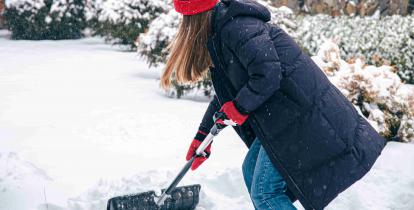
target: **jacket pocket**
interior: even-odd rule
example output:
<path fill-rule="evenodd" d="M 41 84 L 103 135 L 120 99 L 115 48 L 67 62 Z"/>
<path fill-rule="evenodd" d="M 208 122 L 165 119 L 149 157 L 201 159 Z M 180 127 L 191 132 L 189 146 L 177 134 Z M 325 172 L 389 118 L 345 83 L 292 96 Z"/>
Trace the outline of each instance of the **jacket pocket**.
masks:
<path fill-rule="evenodd" d="M 254 113 L 258 118 L 259 122 L 262 126 L 266 127 L 265 130 L 272 131 L 272 133 L 279 133 L 283 131 L 287 128 L 293 123 L 300 117 L 300 108 L 298 105 L 288 98 L 289 97 L 280 90 L 277 90 L 266 102 L 257 109 Z"/>
<path fill-rule="evenodd" d="M 358 119 L 358 115 L 355 109 L 345 96 L 331 84 L 324 92 L 320 97 L 316 98 L 316 103 L 321 112 L 323 117 L 329 124 L 335 132 L 348 147 L 352 147 L 355 130 L 358 124 L 357 119 Z"/>
<path fill-rule="evenodd" d="M 303 91 L 291 77 L 287 76 L 288 77 L 284 77 L 281 81 L 280 89 L 282 93 L 286 96 L 286 98 L 296 105 L 296 106 L 293 107 L 296 108 L 301 114 L 305 114 L 307 112 L 312 108 L 312 104 L 309 99 Z"/>

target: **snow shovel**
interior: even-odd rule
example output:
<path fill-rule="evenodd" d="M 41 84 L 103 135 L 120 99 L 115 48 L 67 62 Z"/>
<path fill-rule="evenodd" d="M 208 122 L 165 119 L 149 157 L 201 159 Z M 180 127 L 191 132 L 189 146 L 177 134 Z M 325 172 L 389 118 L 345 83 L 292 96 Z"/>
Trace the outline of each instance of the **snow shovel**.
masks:
<path fill-rule="evenodd" d="M 108 202 L 107 206 L 107 210 L 191 210 L 195 209 L 199 201 L 199 194 L 201 187 L 200 185 L 196 185 L 177 187 L 178 184 L 189 170 L 195 158 L 206 154 L 204 151 L 207 147 L 225 126 L 219 124 L 215 124 L 210 131 L 210 132 L 197 150 L 195 155 L 188 161 L 180 172 L 167 189 L 162 190 L 162 195 L 158 197 L 154 191 L 151 191 L 142 193 L 111 198 Z"/>

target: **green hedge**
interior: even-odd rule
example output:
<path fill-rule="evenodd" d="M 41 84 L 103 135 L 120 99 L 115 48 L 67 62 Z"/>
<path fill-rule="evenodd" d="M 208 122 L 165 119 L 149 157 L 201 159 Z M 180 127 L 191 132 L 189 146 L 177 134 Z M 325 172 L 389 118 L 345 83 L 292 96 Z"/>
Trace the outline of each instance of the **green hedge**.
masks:
<path fill-rule="evenodd" d="M 4 15 L 7 27 L 12 33 L 12 38 L 15 39 L 43 40 L 48 39 L 54 40 L 65 39 L 76 39 L 82 37 L 82 30 L 85 28 L 86 24 L 84 13 L 85 4 L 83 0 L 22 0 L 20 1 L 14 1 L 6 5 L 6 9 Z"/>

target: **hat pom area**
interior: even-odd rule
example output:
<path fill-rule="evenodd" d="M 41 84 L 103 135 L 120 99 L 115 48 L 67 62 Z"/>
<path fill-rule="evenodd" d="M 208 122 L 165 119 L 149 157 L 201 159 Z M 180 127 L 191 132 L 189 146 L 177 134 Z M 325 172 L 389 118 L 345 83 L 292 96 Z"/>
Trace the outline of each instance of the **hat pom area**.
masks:
<path fill-rule="evenodd" d="M 184 15 L 194 15 L 211 9 L 216 5 L 219 0 L 174 0 L 174 7 L 177 12 L 180 13 Z"/>

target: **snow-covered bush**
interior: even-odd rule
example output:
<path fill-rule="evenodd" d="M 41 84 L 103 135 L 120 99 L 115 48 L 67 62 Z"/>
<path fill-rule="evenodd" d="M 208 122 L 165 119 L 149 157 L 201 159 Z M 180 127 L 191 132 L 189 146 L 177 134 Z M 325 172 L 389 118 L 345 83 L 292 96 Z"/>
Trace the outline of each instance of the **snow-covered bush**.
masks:
<path fill-rule="evenodd" d="M 168 45 L 174 38 L 177 32 L 181 19 L 181 15 L 174 10 L 170 10 L 167 14 L 162 14 L 150 23 L 149 28 L 147 32 L 140 35 L 137 40 L 136 44 L 138 49 L 139 54 L 146 59 L 150 66 L 157 66 L 166 63 L 168 53 L 166 48 Z"/>
<path fill-rule="evenodd" d="M 341 56 L 347 60 L 357 57 L 364 57 L 368 64 L 379 65 L 385 64 L 397 66 L 399 75 L 405 82 L 414 83 L 414 16 L 387 16 L 380 19 L 376 17 L 351 17 L 345 16 L 334 18 L 327 15 L 317 15 L 315 16 L 305 16 L 298 19 L 298 25 L 296 33 L 298 41 L 310 54 L 314 55 L 317 51 L 318 47 L 324 42 L 325 38 L 334 38 L 339 40 L 339 46 L 341 50 Z"/>
<path fill-rule="evenodd" d="M 210 96 L 214 94 L 213 85 L 211 79 L 209 75 L 208 74 L 205 78 L 193 84 L 182 84 L 178 83 L 174 78 L 172 81 L 172 87 L 167 93 L 170 97 L 174 97 L 179 98 L 186 95 L 197 95 Z"/>
<path fill-rule="evenodd" d="M 7 26 L 12 32 L 12 39 L 29 39 L 33 40 L 52 39 L 69 39 L 80 38 L 85 27 L 84 6 L 84 0 L 6 0 L 6 9 L 4 14 Z"/>
<path fill-rule="evenodd" d="M 88 6 L 87 15 L 95 34 L 104 36 L 110 43 L 126 45 L 132 49 L 135 48 L 134 42 L 137 37 L 147 29 L 150 22 L 161 14 L 170 9 L 172 4 L 170 0 L 93 0 L 91 4 Z"/>
<path fill-rule="evenodd" d="M 390 140 L 409 142 L 414 141 L 414 108 L 412 100 L 414 96 L 412 92 L 408 92 L 398 75 L 394 73 L 393 67 L 384 65 L 379 67 L 371 65 L 366 65 L 363 59 L 356 58 L 353 62 L 348 63 L 341 59 L 339 48 L 335 42 L 328 40 L 321 46 L 317 56 L 313 57 L 314 61 L 321 67 L 329 78 L 341 91 L 371 123 L 384 137 Z"/>
<path fill-rule="evenodd" d="M 106 0 L 87 0 L 85 6 L 85 16 L 87 23 L 88 27 L 92 29 L 97 29 L 99 26 L 98 15 L 102 8 L 103 2 Z"/>

